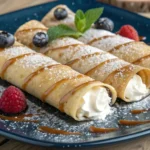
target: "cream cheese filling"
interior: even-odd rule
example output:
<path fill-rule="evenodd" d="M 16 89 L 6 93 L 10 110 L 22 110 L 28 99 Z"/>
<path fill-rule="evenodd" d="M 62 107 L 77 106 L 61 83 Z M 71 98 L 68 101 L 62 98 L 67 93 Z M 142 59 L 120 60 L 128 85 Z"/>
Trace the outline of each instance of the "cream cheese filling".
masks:
<path fill-rule="evenodd" d="M 148 95 L 148 94 L 150 91 L 142 81 L 142 78 L 138 75 L 134 75 L 133 77 L 129 82 L 126 88 L 125 92 L 125 96 L 128 100 L 133 101 L 137 101 L 141 99 L 147 95 Z"/>
<path fill-rule="evenodd" d="M 84 102 L 84 103 L 80 109 L 78 111 L 77 116 L 79 119 L 80 120 L 95 119 L 99 119 L 104 120 L 107 115 L 111 113 L 111 109 L 110 105 L 111 101 L 111 97 L 109 96 L 108 92 L 105 88 L 101 87 L 102 88 L 94 89 L 88 92 L 83 96 Z"/>

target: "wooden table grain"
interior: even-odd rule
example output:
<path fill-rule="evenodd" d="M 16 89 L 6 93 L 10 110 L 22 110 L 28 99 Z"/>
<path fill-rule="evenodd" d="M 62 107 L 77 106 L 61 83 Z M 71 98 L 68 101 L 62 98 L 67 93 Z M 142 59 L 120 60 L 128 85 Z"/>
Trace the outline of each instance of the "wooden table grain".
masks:
<path fill-rule="evenodd" d="M 87 148 L 90 150 L 150 150 L 150 136 L 145 136 L 137 139 L 131 140 L 117 144 L 102 147 L 92 148 Z M 0 0 L 0 14 L 3 14 L 9 12 L 26 7 L 35 5 L 51 1 L 53 0 Z M 51 150 L 60 150 L 57 148 L 48 148 L 44 147 L 36 146 L 13 140 L 7 138 L 2 136 L 0 136 L 0 150 Z M 139 13 L 142 15 L 146 17 L 150 17 L 150 13 Z"/>

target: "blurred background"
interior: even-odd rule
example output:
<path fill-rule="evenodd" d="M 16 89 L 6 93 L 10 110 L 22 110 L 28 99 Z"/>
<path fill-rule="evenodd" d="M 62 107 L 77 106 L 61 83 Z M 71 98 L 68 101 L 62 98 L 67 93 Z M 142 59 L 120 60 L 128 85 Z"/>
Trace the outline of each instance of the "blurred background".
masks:
<path fill-rule="evenodd" d="M 144 13 L 145 16 L 147 15 L 145 13 L 149 13 L 150 11 L 150 0 L 97 0 L 99 1 L 113 5 L 119 7 L 126 9 L 130 11 L 141 13 Z M 52 1 L 54 0 L 0 0 L 0 14 L 2 14 L 19 9 L 26 7 L 27 7 L 43 3 Z M 72 0 L 67 0 L 70 1 Z M 149 14 L 148 15 L 149 17 Z"/>
<path fill-rule="evenodd" d="M 98 0 L 105 3 L 106 3 L 122 8 L 126 9 L 130 11 L 137 12 L 148 12 L 146 13 L 150 12 L 150 0 Z"/>

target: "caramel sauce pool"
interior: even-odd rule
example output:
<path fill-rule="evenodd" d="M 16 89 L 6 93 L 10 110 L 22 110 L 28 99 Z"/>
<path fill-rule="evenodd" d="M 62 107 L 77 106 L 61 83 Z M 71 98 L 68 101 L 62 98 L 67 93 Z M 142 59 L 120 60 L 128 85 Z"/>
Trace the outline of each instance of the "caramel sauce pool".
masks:
<path fill-rule="evenodd" d="M 0 115 L 0 119 L 5 120 L 13 121 L 24 122 L 31 122 L 38 123 L 38 120 L 27 120 L 23 118 L 27 117 L 31 117 L 34 115 L 32 114 L 22 114 L 24 115 L 12 116 L 8 116 Z"/>
<path fill-rule="evenodd" d="M 81 133 L 79 132 L 70 132 L 62 130 L 59 130 L 45 126 L 40 126 L 39 129 L 39 131 L 53 134 L 57 134 L 70 135 L 81 135 Z"/>
<path fill-rule="evenodd" d="M 142 110 L 138 109 L 136 110 L 135 108 L 135 110 L 131 110 L 131 113 L 134 114 L 139 114 L 145 112 L 150 110 L 148 109 L 140 109 Z"/>
<path fill-rule="evenodd" d="M 141 121 L 137 120 L 119 120 L 119 124 L 121 125 L 132 126 L 145 124 L 150 123 L 150 120 L 145 120 Z"/>
<path fill-rule="evenodd" d="M 93 126 L 92 126 L 89 128 L 90 132 L 95 133 L 106 133 L 113 132 L 119 130 L 119 128 L 100 128 Z"/>

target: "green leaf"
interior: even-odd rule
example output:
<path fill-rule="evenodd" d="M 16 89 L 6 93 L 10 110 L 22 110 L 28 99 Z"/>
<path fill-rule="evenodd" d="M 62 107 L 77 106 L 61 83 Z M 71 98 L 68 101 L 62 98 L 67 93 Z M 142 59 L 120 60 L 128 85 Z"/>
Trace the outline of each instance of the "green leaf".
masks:
<path fill-rule="evenodd" d="M 74 29 L 71 28 L 66 25 L 62 24 L 60 24 L 60 25 L 52 27 L 48 29 L 47 33 L 49 37 L 49 41 L 51 41 L 58 38 L 66 36 L 71 36 L 69 37 L 77 38 L 83 34 L 79 32 L 74 30 Z"/>
<path fill-rule="evenodd" d="M 83 32 L 84 28 L 85 30 L 86 24 L 86 18 L 84 12 L 81 10 L 77 10 L 75 17 L 75 24 L 78 31 Z"/>
<path fill-rule="evenodd" d="M 88 30 L 94 22 L 98 20 L 98 19 L 101 15 L 103 12 L 104 8 L 102 7 L 100 8 L 98 8 L 90 9 L 85 12 L 86 22 L 86 28 L 84 30 L 85 33 L 85 30 Z"/>

